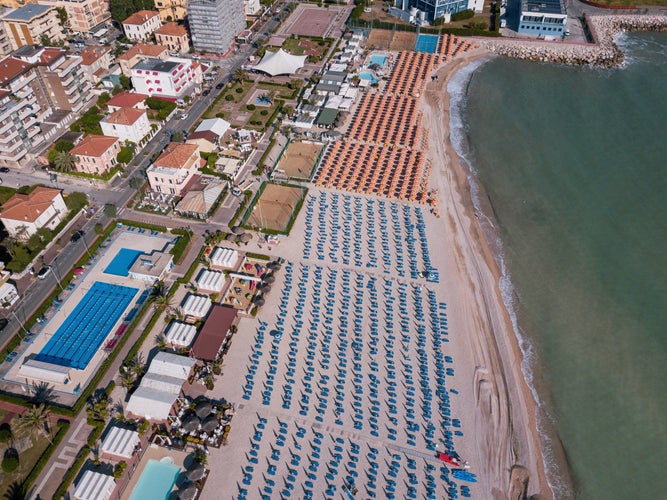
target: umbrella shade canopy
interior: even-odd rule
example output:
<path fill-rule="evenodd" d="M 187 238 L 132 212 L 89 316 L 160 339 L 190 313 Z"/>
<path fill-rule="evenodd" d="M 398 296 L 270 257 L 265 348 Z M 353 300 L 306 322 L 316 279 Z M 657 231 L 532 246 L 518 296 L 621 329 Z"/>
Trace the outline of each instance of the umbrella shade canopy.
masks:
<path fill-rule="evenodd" d="M 199 464 L 198 464 L 186 472 L 186 476 L 192 481 L 197 481 L 203 478 L 205 474 L 205 469 L 203 465 Z"/>
<path fill-rule="evenodd" d="M 212 404 L 208 402 L 202 402 L 196 407 L 195 411 L 198 417 L 201 418 L 207 417 L 211 412 L 213 408 Z"/>
<path fill-rule="evenodd" d="M 235 241 L 236 239 L 236 235 L 232 233 L 230 233 L 226 235 L 225 240 L 228 241 Z"/>
<path fill-rule="evenodd" d="M 199 428 L 200 422 L 198 417 L 194 414 L 190 414 L 184 418 L 182 422 L 181 426 L 184 431 L 189 432 L 193 431 Z"/>
<path fill-rule="evenodd" d="M 239 237 L 242 242 L 247 242 L 251 240 L 253 236 L 249 233 L 242 233 Z"/>
<path fill-rule="evenodd" d="M 202 428 L 204 431 L 209 433 L 215 431 L 215 430 L 219 425 L 218 419 L 213 415 L 211 415 L 205 419 L 202 423 Z"/>
<path fill-rule="evenodd" d="M 265 294 L 271 291 L 271 287 L 268 285 L 266 285 L 260 288 L 260 290 L 261 292 Z"/>
<path fill-rule="evenodd" d="M 191 482 L 187 482 L 189 483 L 184 484 L 182 488 L 178 490 L 178 500 L 190 500 L 194 499 L 197 494 L 197 489 L 195 484 Z"/>
<path fill-rule="evenodd" d="M 268 265 L 269 268 L 275 271 L 281 269 L 281 264 L 277 262 L 273 262 Z"/>
<path fill-rule="evenodd" d="M 256 297 L 254 301 L 254 302 L 256 305 L 261 307 L 262 306 L 265 304 L 265 300 L 264 299 L 260 297 Z"/>
<path fill-rule="evenodd" d="M 240 226 L 233 226 L 231 229 L 232 233 L 237 234 L 241 234 L 245 233 L 245 230 Z"/>
<path fill-rule="evenodd" d="M 264 281 L 269 284 L 275 283 L 276 279 L 274 276 L 270 275 L 271 276 L 267 276 Z"/>

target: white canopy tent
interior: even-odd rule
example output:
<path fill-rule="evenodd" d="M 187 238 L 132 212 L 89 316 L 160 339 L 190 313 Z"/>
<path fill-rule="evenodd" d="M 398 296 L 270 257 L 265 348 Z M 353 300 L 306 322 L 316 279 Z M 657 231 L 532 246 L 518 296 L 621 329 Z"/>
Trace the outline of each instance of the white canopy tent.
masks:
<path fill-rule="evenodd" d="M 163 351 L 157 353 L 151 362 L 147 373 L 166 375 L 179 378 L 184 382 L 188 378 L 191 369 L 197 361 L 195 359 Z"/>
<path fill-rule="evenodd" d="M 108 500 L 115 489 L 115 481 L 113 477 L 108 475 L 87 470 L 78 484 L 74 493 L 74 499 L 79 500 Z"/>
<path fill-rule="evenodd" d="M 199 289 L 206 291 L 218 293 L 222 290 L 226 280 L 225 276 L 222 272 L 203 269 L 198 276 L 196 280 L 196 284 Z"/>
<path fill-rule="evenodd" d="M 64 384 L 68 382 L 69 376 L 70 368 L 65 366 L 58 365 L 33 359 L 26 359 L 19 369 L 18 375 L 23 378 L 32 379 L 60 384 Z"/>
<path fill-rule="evenodd" d="M 239 252 L 233 249 L 220 247 L 216 247 L 212 253 L 210 257 L 210 261 L 212 266 L 223 268 L 233 268 L 239 260 Z"/>
<path fill-rule="evenodd" d="M 101 451 L 106 454 L 127 458 L 131 458 L 134 450 L 140 441 L 139 434 L 135 431 L 114 426 L 111 426 L 101 445 Z"/>
<path fill-rule="evenodd" d="M 295 74 L 296 71 L 304 66 L 307 56 L 298 56 L 292 55 L 281 49 L 276 52 L 272 52 L 267 50 L 264 56 L 258 64 L 253 67 L 254 70 L 266 73 L 271 76 Z"/>
<path fill-rule="evenodd" d="M 146 419 L 159 421 L 167 419 L 172 407 L 179 394 L 164 392 L 150 388 L 140 386 L 131 396 L 126 409 L 128 414 L 136 415 Z"/>
<path fill-rule="evenodd" d="M 141 387 L 158 390 L 171 393 L 178 394 L 183 384 L 183 380 L 179 378 L 155 373 L 146 373 L 141 381 Z"/>
<path fill-rule="evenodd" d="M 173 345 L 181 347 L 189 347 L 197 333 L 197 328 L 193 325 L 184 323 L 177 321 L 172 321 L 169 325 L 165 334 L 165 338 L 167 342 Z"/>
<path fill-rule="evenodd" d="M 181 306 L 182 312 L 184 316 L 192 316 L 196 318 L 202 318 L 207 315 L 212 305 L 211 299 L 207 296 L 204 295 L 188 294 L 183 302 Z"/>

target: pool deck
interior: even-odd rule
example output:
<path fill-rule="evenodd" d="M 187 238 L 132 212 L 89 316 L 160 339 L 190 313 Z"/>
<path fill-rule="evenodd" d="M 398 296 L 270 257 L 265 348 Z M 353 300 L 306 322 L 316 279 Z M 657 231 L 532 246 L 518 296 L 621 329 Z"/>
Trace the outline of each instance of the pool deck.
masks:
<path fill-rule="evenodd" d="M 132 248 L 146 252 L 150 252 L 154 250 L 162 250 L 173 236 L 161 234 L 153 236 L 150 232 L 142 233 L 135 231 L 123 230 L 112 235 L 110 241 L 98 251 L 98 258 L 93 262 L 92 266 L 85 269 L 83 273 L 75 277 L 72 282 L 75 286 L 73 290 L 66 290 L 60 295 L 66 297 L 57 309 L 51 308 L 47 313 L 47 321 L 34 336 L 33 340 L 25 350 L 16 359 L 6 373 L 2 380 L 25 385 L 26 379 L 18 374 L 20 367 L 27 356 L 39 353 L 60 326 L 90 289 L 95 282 L 99 281 L 107 283 L 138 288 L 139 290 L 122 315 L 110 331 L 109 336 L 113 334 L 121 323 L 129 310 L 133 307 L 144 288 L 149 287 L 149 283 L 124 277 L 103 273 L 105 269 L 121 248 Z M 66 384 L 53 384 L 56 391 L 73 394 L 76 387 L 84 388 L 89 379 L 106 356 L 103 347 L 107 341 L 105 339 L 84 370 L 70 369 L 70 382 Z M 32 329 L 37 330 L 39 325 Z"/>

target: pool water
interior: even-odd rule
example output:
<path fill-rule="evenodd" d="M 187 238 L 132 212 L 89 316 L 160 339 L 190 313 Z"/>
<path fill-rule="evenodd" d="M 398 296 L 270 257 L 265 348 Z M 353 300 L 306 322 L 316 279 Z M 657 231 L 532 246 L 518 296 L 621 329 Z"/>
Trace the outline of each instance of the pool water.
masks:
<path fill-rule="evenodd" d="M 360 72 L 359 75 L 360 78 L 366 80 L 370 80 L 372 84 L 374 84 L 378 83 L 378 81 L 374 74 L 370 72 Z"/>
<path fill-rule="evenodd" d="M 104 270 L 104 273 L 125 277 L 129 275 L 129 271 L 132 266 L 138 257 L 144 253 L 143 251 L 125 248 L 121 248 L 111 262 L 107 266 Z"/>
<path fill-rule="evenodd" d="M 99 282 L 95 282 L 89 291 L 83 297 L 42 349 L 36 357 L 37 360 L 78 369 L 85 369 L 105 338 L 123 313 L 138 291 L 136 288 Z"/>
<path fill-rule="evenodd" d="M 376 54 L 377 55 L 371 55 L 370 58 L 370 64 L 376 64 L 382 67 L 386 64 L 387 58 L 388 57 L 384 55 L 380 55 Z"/>
<path fill-rule="evenodd" d="M 437 35 L 427 35 L 422 34 L 418 35 L 415 47 L 415 52 L 419 52 L 434 53 L 437 51 L 437 47 L 439 38 Z"/>
<path fill-rule="evenodd" d="M 157 461 L 150 459 L 147 464 L 130 496 L 130 500 L 166 500 L 168 499 L 180 472 L 181 468 L 166 460 Z"/>

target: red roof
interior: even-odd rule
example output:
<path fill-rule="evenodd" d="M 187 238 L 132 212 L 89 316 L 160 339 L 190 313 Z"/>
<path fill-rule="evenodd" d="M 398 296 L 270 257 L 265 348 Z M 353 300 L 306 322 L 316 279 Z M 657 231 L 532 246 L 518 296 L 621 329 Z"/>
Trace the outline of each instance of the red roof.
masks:
<path fill-rule="evenodd" d="M 144 94 L 128 92 L 121 92 L 110 99 L 107 104 L 109 106 L 113 106 L 122 108 L 129 107 L 127 108 L 133 107 L 142 102 L 149 96 Z"/>
<path fill-rule="evenodd" d="M 214 305 L 204 325 L 198 335 L 192 348 L 192 351 L 195 357 L 207 361 L 214 361 L 236 318 L 237 313 L 236 309 L 226 306 Z"/>

